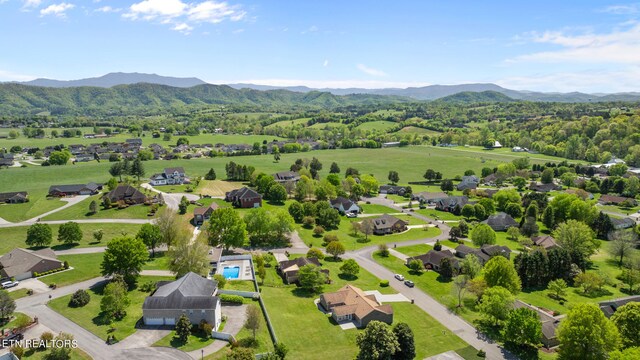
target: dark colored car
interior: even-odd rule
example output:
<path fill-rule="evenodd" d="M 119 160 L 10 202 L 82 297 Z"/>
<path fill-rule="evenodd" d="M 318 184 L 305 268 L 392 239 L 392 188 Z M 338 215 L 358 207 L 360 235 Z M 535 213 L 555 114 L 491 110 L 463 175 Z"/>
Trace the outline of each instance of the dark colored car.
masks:
<path fill-rule="evenodd" d="M 410 280 L 407 280 L 403 283 L 407 286 L 411 288 L 413 288 L 415 286 L 414 282 Z"/>

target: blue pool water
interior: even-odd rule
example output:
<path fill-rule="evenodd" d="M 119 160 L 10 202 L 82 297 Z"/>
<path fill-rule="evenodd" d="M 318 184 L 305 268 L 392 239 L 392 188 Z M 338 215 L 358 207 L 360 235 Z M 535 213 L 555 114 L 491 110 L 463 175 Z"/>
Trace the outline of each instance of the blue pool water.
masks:
<path fill-rule="evenodd" d="M 222 271 L 223 276 L 227 279 L 238 279 L 240 270 L 239 266 L 234 266 L 236 267 L 227 267 L 223 268 L 223 273 Z"/>

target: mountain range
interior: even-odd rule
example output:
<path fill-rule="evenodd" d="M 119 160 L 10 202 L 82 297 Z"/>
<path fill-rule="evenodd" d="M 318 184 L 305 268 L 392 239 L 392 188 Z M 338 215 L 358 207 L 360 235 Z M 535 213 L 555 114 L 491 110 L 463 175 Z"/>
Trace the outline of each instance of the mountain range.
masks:
<path fill-rule="evenodd" d="M 513 100 L 563 102 L 593 102 L 616 101 L 640 101 L 640 92 L 604 94 L 592 94 L 577 92 L 564 93 L 546 92 L 540 92 L 508 89 L 492 83 L 482 83 L 451 85 L 432 85 L 421 87 L 372 89 L 356 88 L 311 88 L 304 86 L 296 86 L 284 87 L 239 83 L 225 85 L 235 89 L 249 89 L 262 91 L 275 90 L 286 90 L 297 93 L 326 92 L 336 95 L 364 94 L 403 97 L 419 100 L 434 100 L 460 93 L 472 93 L 493 92 L 502 94 Z M 182 88 L 188 88 L 208 83 L 195 77 L 187 78 L 167 77 L 154 74 L 134 73 L 110 73 L 100 77 L 66 81 L 47 79 L 37 79 L 20 84 L 33 86 L 59 88 L 80 87 L 96 87 L 109 88 L 120 85 L 128 85 L 140 83 L 156 84 Z M 495 101 L 506 101 L 504 97 Z"/>

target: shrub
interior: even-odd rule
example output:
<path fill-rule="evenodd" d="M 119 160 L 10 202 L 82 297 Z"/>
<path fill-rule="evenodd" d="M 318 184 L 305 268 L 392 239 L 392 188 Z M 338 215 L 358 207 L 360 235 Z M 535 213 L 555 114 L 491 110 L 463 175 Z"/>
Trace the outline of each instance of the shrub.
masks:
<path fill-rule="evenodd" d="M 389 280 L 381 280 L 379 283 L 380 287 L 388 287 L 389 285 Z"/>
<path fill-rule="evenodd" d="M 379 252 L 380 256 L 384 257 L 388 257 L 389 255 L 389 250 L 387 245 L 385 244 L 380 244 L 378 248 L 379 248 Z"/>
<path fill-rule="evenodd" d="M 216 274 L 212 277 L 214 277 L 214 280 L 218 282 L 218 288 L 224 289 L 223 288 L 226 286 L 227 280 L 222 274 Z"/>
<path fill-rule="evenodd" d="M 68 261 L 65 260 L 64 262 L 63 269 L 69 269 L 69 265 Z"/>
<path fill-rule="evenodd" d="M 149 281 L 140 285 L 139 290 L 143 292 L 147 292 L 147 293 L 152 291 L 155 289 L 156 285 L 153 281 Z"/>
<path fill-rule="evenodd" d="M 205 335 L 210 336 L 213 330 L 213 328 L 211 324 L 210 324 L 207 323 L 202 326 L 202 331 L 204 334 Z"/>
<path fill-rule="evenodd" d="M 90 300 L 90 296 L 88 292 L 82 289 L 80 289 L 73 293 L 73 294 L 69 302 L 69 306 L 72 307 L 82 307 L 88 304 Z"/>
<path fill-rule="evenodd" d="M 434 250 L 436 251 L 440 251 L 442 250 L 442 246 L 439 240 L 437 240 L 434 246 Z"/>
<path fill-rule="evenodd" d="M 55 289 L 57 288 L 57 284 L 56 283 L 52 283 L 48 286 L 50 287 L 48 288 Z"/>
<path fill-rule="evenodd" d="M 315 224 L 315 218 L 311 216 L 305 216 L 302 221 L 305 228 L 307 228 L 312 229 Z"/>
<path fill-rule="evenodd" d="M 18 359 L 22 359 L 22 358 L 24 354 L 24 349 L 23 347 L 19 345 L 16 345 L 10 348 L 10 352 L 14 354 Z"/>
<path fill-rule="evenodd" d="M 220 294 L 220 298 L 221 302 L 236 304 L 242 304 L 243 302 L 243 297 L 238 295 L 224 294 Z"/>

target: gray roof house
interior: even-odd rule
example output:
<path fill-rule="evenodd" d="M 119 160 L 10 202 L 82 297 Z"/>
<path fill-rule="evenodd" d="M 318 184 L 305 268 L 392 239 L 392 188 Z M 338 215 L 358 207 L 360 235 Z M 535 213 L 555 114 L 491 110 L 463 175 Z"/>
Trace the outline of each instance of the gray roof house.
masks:
<path fill-rule="evenodd" d="M 604 313 L 607 318 L 609 318 L 616 312 L 618 308 L 631 302 L 640 302 L 640 294 L 635 296 L 631 296 L 612 300 L 608 301 L 600 302 L 599 305 L 600 308 Z"/>
<path fill-rule="evenodd" d="M 461 181 L 457 186 L 457 190 L 462 191 L 462 190 L 471 189 L 476 189 L 479 183 L 480 183 L 480 179 L 474 175 L 469 175 L 471 176 L 463 176 Z"/>
<path fill-rule="evenodd" d="M 499 212 L 499 213 L 492 215 L 486 220 L 481 222 L 488 225 L 495 231 L 504 231 L 511 227 L 517 227 L 518 223 L 509 215 L 503 212 Z"/>
<path fill-rule="evenodd" d="M 424 203 L 432 204 L 436 202 L 440 199 L 443 199 L 448 197 L 447 193 L 441 192 L 418 192 L 420 193 L 416 193 L 412 194 L 412 200 L 416 200 L 421 202 Z"/>
<path fill-rule="evenodd" d="M 556 335 L 556 330 L 560 322 L 560 319 L 538 308 L 518 300 L 514 304 L 514 308 L 528 308 L 534 311 L 538 314 L 542 327 L 542 335 L 541 342 L 545 348 L 549 349 L 555 347 L 559 345 L 559 341 Z"/>
<path fill-rule="evenodd" d="M 15 278 L 15 280 L 23 280 L 33 277 L 33 273 L 41 273 L 55 269 L 59 269 L 64 266 L 63 262 L 57 259 L 54 251 L 49 248 L 42 249 L 37 251 L 28 250 L 26 249 L 16 248 L 11 251 L 0 258 L 0 273 L 3 278 Z"/>
<path fill-rule="evenodd" d="M 189 181 L 186 177 L 185 173 L 184 168 L 180 167 L 173 168 L 165 168 L 162 173 L 155 174 L 150 177 L 150 184 L 154 186 L 165 185 L 174 185 L 178 184 L 189 183 Z"/>
<path fill-rule="evenodd" d="M 199 324 L 203 319 L 212 326 L 214 331 L 218 329 L 222 319 L 220 299 L 216 296 L 217 290 L 217 282 L 203 277 L 193 272 L 190 272 L 177 280 L 165 283 L 159 283 L 155 292 L 146 298 L 143 304 L 143 320 L 145 325 L 175 325 L 183 313 L 188 317 L 192 324 Z"/>
<path fill-rule="evenodd" d="M 292 182 L 296 182 L 300 180 L 300 176 L 299 173 L 292 171 L 283 171 L 285 172 L 280 172 L 273 174 L 273 177 L 275 181 L 279 183 Z"/>
<path fill-rule="evenodd" d="M 630 218 L 621 218 L 621 219 L 610 217 L 611 218 L 611 222 L 615 230 L 619 230 L 624 229 L 633 228 L 636 224 L 634 220 Z"/>
<path fill-rule="evenodd" d="M 349 199 L 342 197 L 337 197 L 337 198 L 329 200 L 331 207 L 335 209 L 344 214 L 349 213 L 360 213 L 361 209 L 355 202 Z"/>
<path fill-rule="evenodd" d="M 553 237 L 548 235 L 544 235 L 540 236 L 532 237 L 531 240 L 533 241 L 534 245 L 539 246 L 547 250 L 557 247 L 558 247 L 557 243 Z"/>
<path fill-rule="evenodd" d="M 374 226 L 373 233 L 377 235 L 382 235 L 396 233 L 401 232 L 407 230 L 407 222 L 390 215 L 385 214 L 373 220 Z"/>
<path fill-rule="evenodd" d="M 429 250 L 426 254 L 420 255 L 413 257 L 408 257 L 406 260 L 407 267 L 411 261 L 416 260 L 421 261 L 426 269 L 431 269 L 439 272 L 442 260 L 446 258 L 450 260 L 453 268 L 458 269 L 460 267 L 458 259 L 455 258 L 453 254 L 450 250 L 443 250 L 439 251 L 433 250 Z"/>
<path fill-rule="evenodd" d="M 379 193 L 382 194 L 396 194 L 402 196 L 406 193 L 406 187 L 402 186 L 392 185 L 381 185 L 379 188 Z"/>
<path fill-rule="evenodd" d="M 91 182 L 93 183 L 84 184 L 62 185 L 54 185 L 49 188 L 48 196 L 62 197 L 66 196 L 87 195 L 92 195 L 97 194 L 99 190 L 102 190 L 102 185 L 98 184 Z"/>
<path fill-rule="evenodd" d="M 499 255 L 503 256 L 508 259 L 510 259 L 511 250 L 507 246 L 491 245 L 486 244 L 479 248 L 474 248 L 464 245 L 460 245 L 455 248 L 457 258 L 458 257 L 463 258 L 470 254 L 477 256 L 480 263 L 484 265 L 490 259 L 494 256 Z"/>
<path fill-rule="evenodd" d="M 437 199 L 435 202 L 436 209 L 442 211 L 453 212 L 457 207 L 460 209 L 470 202 L 467 196 L 449 196 L 449 197 Z"/>
<path fill-rule="evenodd" d="M 16 192 L 0 193 L 0 203 L 7 203 L 11 204 L 20 203 L 24 203 L 29 201 L 28 197 L 28 193 L 25 191 L 21 192 Z"/>

